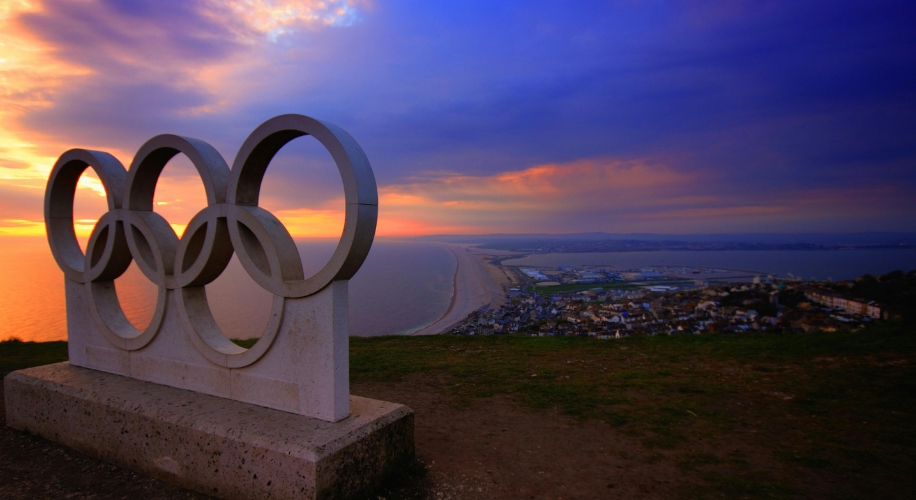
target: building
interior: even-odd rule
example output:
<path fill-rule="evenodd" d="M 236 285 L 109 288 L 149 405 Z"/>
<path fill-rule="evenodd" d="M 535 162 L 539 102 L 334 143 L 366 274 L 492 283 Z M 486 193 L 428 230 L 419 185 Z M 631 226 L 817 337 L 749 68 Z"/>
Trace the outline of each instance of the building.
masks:
<path fill-rule="evenodd" d="M 833 309 L 839 309 L 848 313 L 880 319 L 882 315 L 882 309 L 880 305 L 874 302 L 869 302 L 863 299 L 851 297 L 834 291 L 815 286 L 805 287 L 804 291 L 806 298 L 818 304 L 829 307 Z"/>

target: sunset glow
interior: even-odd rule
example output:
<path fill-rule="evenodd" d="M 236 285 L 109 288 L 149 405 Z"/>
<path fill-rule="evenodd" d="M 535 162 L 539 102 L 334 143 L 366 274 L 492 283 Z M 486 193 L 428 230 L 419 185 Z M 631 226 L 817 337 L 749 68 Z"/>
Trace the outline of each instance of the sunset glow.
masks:
<path fill-rule="evenodd" d="M 219 149 L 229 164 L 246 135 L 267 117 L 292 111 L 308 114 L 344 127 L 360 142 L 372 162 L 380 190 L 379 236 L 467 233 L 574 232 L 687 232 L 916 231 L 916 170 L 914 166 L 914 38 L 899 9 L 844 2 L 829 5 L 831 16 L 818 15 L 827 5 L 812 1 L 767 8 L 744 2 L 652 4 L 628 3 L 583 9 L 540 3 L 436 5 L 356 0 L 234 0 L 229 2 L 18 1 L 0 7 L 0 237 L 41 237 L 44 232 L 42 209 L 44 186 L 57 156 L 73 147 L 111 151 L 126 167 L 143 141 L 165 132 L 205 139 Z M 340 185 L 329 176 L 312 178 L 309 169 L 286 169 L 263 196 L 295 237 L 337 237 L 343 225 Z M 179 233 L 206 202 L 194 170 L 167 168 L 157 188 L 157 208 Z M 105 207 L 89 200 L 78 208 L 76 231 L 84 239 Z M 102 183 L 88 176 L 81 179 L 77 200 L 105 199 Z M 290 160 L 309 165 L 313 159 L 303 154 Z"/>

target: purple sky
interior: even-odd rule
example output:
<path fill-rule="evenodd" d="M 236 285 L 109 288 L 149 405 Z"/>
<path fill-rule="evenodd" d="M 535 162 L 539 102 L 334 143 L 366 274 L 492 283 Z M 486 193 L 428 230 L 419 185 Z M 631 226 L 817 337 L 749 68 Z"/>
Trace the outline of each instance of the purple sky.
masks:
<path fill-rule="evenodd" d="M 362 145 L 374 167 L 381 192 L 379 234 L 529 232 L 777 232 L 916 231 L 916 3 L 888 1 L 671 1 L 553 2 L 279 1 L 85 0 L 12 3 L 0 11 L 0 82 L 4 82 L 0 106 L 0 232 L 11 235 L 40 232 L 43 184 L 56 157 L 73 146 L 110 150 L 126 165 L 142 143 L 161 132 L 187 135 L 211 142 L 230 162 L 248 133 L 270 116 L 294 111 L 332 122 L 349 131 Z M 342 194 L 327 153 L 301 138 L 278 158 L 265 187 L 265 203 L 299 234 L 319 234 L 338 223 Z M 188 166 L 168 167 L 158 195 L 183 223 L 202 206 L 192 192 L 201 189 Z"/>

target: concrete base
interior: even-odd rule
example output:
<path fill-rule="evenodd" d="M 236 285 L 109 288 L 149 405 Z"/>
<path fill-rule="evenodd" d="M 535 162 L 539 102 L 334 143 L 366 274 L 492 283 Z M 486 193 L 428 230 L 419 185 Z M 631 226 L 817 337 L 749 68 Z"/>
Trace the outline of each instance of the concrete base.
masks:
<path fill-rule="evenodd" d="M 197 491 L 222 498 L 289 498 L 330 499 L 366 497 L 384 478 L 408 465 L 414 456 L 414 426 L 412 410 L 402 405 L 350 396 L 350 417 L 333 423 L 249 404 L 59 363 L 10 373 L 5 379 L 7 426 L 59 442 L 94 457 Z"/>

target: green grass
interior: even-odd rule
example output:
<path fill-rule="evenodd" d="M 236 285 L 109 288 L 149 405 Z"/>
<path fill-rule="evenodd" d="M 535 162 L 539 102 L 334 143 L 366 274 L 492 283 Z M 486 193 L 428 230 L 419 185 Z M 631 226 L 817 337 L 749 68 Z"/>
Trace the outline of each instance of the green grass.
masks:
<path fill-rule="evenodd" d="M 580 420 L 597 419 L 639 442 L 652 461 L 665 460 L 700 483 L 683 494 L 692 498 L 800 498 L 810 496 L 834 498 L 904 497 L 901 492 L 916 490 L 911 471 L 916 469 L 916 337 L 911 326 L 889 323 L 860 331 L 795 335 L 766 334 L 641 337 L 607 341 L 566 337 L 490 336 L 484 337 L 446 336 L 351 338 L 351 382 L 409 383 L 418 376 L 459 405 L 472 406 L 494 395 L 508 396 L 534 411 L 555 411 Z M 0 372 L 66 359 L 66 343 L 0 342 Z M 813 494 L 803 477 L 822 477 L 819 493 Z M 756 457 L 744 455 L 747 449 L 755 450 Z M 737 441 L 745 451 L 734 449 Z M 238 341 L 248 347 L 253 341 Z"/>
<path fill-rule="evenodd" d="M 68 360 L 67 342 L 23 342 L 19 340 L 0 341 L 0 377 L 11 371 L 41 365 L 55 363 Z"/>
<path fill-rule="evenodd" d="M 552 410 L 581 419 L 600 419 L 671 460 L 682 469 L 696 470 L 706 485 L 687 494 L 699 498 L 783 498 L 807 496 L 805 484 L 793 484 L 777 472 L 750 470 L 747 458 L 724 451 L 685 458 L 682 452 L 713 443 L 740 440 L 751 444 L 783 471 L 806 470 L 830 480 L 838 498 L 867 498 L 876 491 L 902 491 L 916 487 L 910 473 L 916 465 L 916 335 L 903 324 L 890 324 L 861 331 L 796 335 L 769 334 L 644 337 L 610 341 L 561 337 L 546 338 L 522 336 L 458 337 L 454 336 L 351 338 L 351 379 L 355 381 L 398 382 L 417 375 L 438 381 L 439 391 L 454 397 L 459 404 L 469 404 L 492 395 L 507 395 L 536 411 Z"/>
<path fill-rule="evenodd" d="M 229 339 L 234 343 L 239 346 L 247 349 L 252 347 L 259 339 L 257 338 L 251 338 L 247 339 Z"/>

